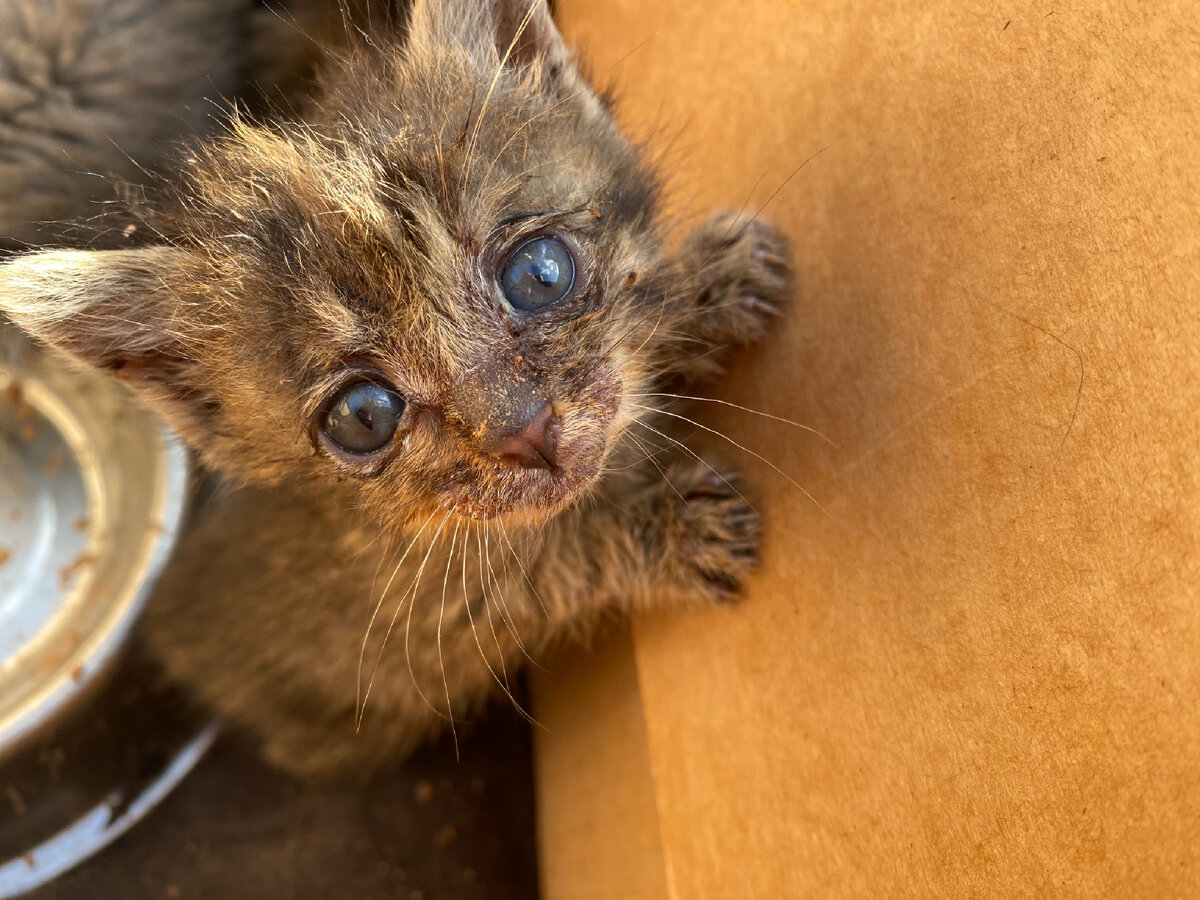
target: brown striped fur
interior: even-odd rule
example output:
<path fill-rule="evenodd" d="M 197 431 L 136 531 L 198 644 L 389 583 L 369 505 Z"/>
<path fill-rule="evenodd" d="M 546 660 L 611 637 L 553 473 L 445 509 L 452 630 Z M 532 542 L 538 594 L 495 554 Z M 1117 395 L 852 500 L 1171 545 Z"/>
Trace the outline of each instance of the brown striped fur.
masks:
<path fill-rule="evenodd" d="M 583 634 L 606 615 L 662 602 L 714 602 L 734 594 L 755 556 L 759 521 L 728 474 L 675 448 L 651 392 L 714 371 L 714 353 L 755 338 L 788 291 L 785 243 L 769 226 L 718 216 L 669 253 L 656 212 L 657 182 L 642 156 L 624 137 L 564 46 L 542 0 L 422 0 L 400 26 L 378 29 L 327 60 L 304 119 L 259 121 L 235 113 L 222 133 L 186 152 L 173 179 L 114 222 L 129 246 L 108 251 L 61 250 L 30 254 L 0 267 L 0 306 L 26 329 L 85 364 L 113 373 L 180 431 L 204 461 L 233 485 L 205 513 L 158 587 L 142 632 L 172 675 L 260 738 L 270 758 L 294 770 L 313 773 L 370 769 L 402 754 L 427 733 L 469 713 L 496 684 L 505 690 L 517 664 L 563 634 Z M 390 452 L 369 466 L 351 465 L 315 447 L 310 425 L 349 371 L 364 366 L 385 374 L 417 412 Z M 582 282 L 574 299 L 534 316 L 516 316 L 497 295 L 498 268 L 514 243 L 543 229 L 564 235 L 574 248 Z M 487 454 L 481 438 L 530 397 L 549 400 L 561 422 L 562 466 L 552 471 L 522 469 Z"/>

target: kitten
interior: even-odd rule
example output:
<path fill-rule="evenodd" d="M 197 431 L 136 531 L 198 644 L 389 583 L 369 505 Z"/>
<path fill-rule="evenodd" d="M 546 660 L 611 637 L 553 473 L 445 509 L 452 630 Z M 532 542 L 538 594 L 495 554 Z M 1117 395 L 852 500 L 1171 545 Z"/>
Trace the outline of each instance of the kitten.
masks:
<path fill-rule="evenodd" d="M 759 222 L 721 214 L 668 250 L 657 219 L 655 175 L 613 123 L 606 99 L 588 86 L 541 0 L 417 0 L 403 34 L 374 37 L 345 52 L 321 75 L 319 97 L 304 121 L 257 124 L 233 115 L 227 131 L 188 153 L 179 177 L 126 232 L 151 243 L 107 251 L 43 251 L 0 266 L 0 308 L 43 341 L 124 382 L 236 488 L 222 493 L 185 538 L 150 603 L 142 634 L 169 672 L 209 704 L 256 734 L 270 760 L 300 774 L 365 771 L 399 758 L 429 734 L 469 715 L 492 690 L 506 691 L 517 665 L 562 635 L 582 635 L 610 615 L 663 604 L 723 602 L 736 593 L 756 556 L 760 521 L 731 476 L 674 444 L 659 396 L 672 385 L 713 374 L 720 350 L 757 339 L 790 289 L 784 238 Z"/>

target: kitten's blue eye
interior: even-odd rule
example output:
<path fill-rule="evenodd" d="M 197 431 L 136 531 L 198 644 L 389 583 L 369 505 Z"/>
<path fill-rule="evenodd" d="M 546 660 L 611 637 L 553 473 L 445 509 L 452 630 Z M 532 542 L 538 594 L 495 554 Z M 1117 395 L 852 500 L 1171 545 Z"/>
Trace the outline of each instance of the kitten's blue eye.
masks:
<path fill-rule="evenodd" d="M 555 237 L 543 236 L 529 241 L 517 248 L 509 258 L 502 273 L 501 282 L 505 297 L 515 310 L 525 312 L 537 311 L 561 300 L 570 292 L 575 276 L 575 265 L 573 257 L 564 243 Z"/>
<path fill-rule="evenodd" d="M 373 453 L 385 447 L 395 435 L 406 406 L 404 399 L 392 389 L 373 382 L 363 381 L 352 384 L 341 391 L 327 408 L 320 423 L 321 431 L 338 447 L 347 453 L 360 456 Z"/>

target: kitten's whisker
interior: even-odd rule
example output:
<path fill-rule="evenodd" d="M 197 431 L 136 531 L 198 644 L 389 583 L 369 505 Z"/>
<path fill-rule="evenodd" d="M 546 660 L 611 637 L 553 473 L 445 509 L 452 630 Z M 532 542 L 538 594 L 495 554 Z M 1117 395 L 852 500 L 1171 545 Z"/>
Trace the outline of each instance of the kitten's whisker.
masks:
<path fill-rule="evenodd" d="M 835 449 L 838 445 L 817 429 L 787 418 L 747 407 L 725 400 L 663 392 L 651 392 L 635 394 L 623 394 L 619 396 L 634 398 L 669 398 L 718 404 L 768 419 L 784 423 L 813 434 Z"/>
<path fill-rule="evenodd" d="M 359 711 L 356 717 L 356 730 L 361 728 L 362 716 L 365 711 L 365 699 L 362 695 L 362 672 L 366 650 L 375 621 L 387 595 L 403 563 L 437 512 L 430 514 L 421 527 L 410 541 L 404 552 L 397 563 L 372 613 L 361 645 L 356 678 L 356 701 L 355 708 Z"/>
<path fill-rule="evenodd" d="M 666 302 L 659 305 L 658 317 L 654 326 L 632 355 L 637 357 L 648 342 L 653 338 L 662 322 L 663 314 L 666 308 Z"/>
<path fill-rule="evenodd" d="M 745 227 L 749 227 L 749 224 L 757 220 L 767 207 L 801 170 L 806 167 L 809 163 L 829 149 L 831 145 L 826 145 L 813 153 L 808 157 L 788 175 L 786 179 L 780 184 L 747 222 Z"/>
<path fill-rule="evenodd" d="M 745 495 L 722 474 L 719 470 L 681 441 L 657 429 L 640 419 L 631 417 L 630 421 L 647 429 L 677 446 L 691 457 L 711 471 L 731 490 L 751 508 L 757 510 Z"/>
<path fill-rule="evenodd" d="M 506 604 L 502 607 L 501 599 L 498 592 L 500 587 L 492 561 L 490 546 L 490 519 L 486 518 L 483 520 L 484 532 L 484 557 L 488 571 L 487 580 L 497 613 L 500 617 L 503 624 L 513 636 L 518 646 L 523 650 L 520 640 L 512 623 L 510 616 L 506 615 L 507 609 Z"/>
<path fill-rule="evenodd" d="M 521 713 L 525 715 L 524 711 L 512 695 L 489 660 L 483 648 L 476 628 L 466 581 L 467 544 L 469 539 L 469 532 L 464 534 L 464 548 L 462 568 L 462 594 L 471 629 L 480 657 L 496 682 L 508 697 L 513 706 Z M 526 715 L 527 719 L 532 722 L 532 718 Z"/>
<path fill-rule="evenodd" d="M 497 612 L 508 629 L 521 652 L 529 662 L 534 663 L 532 658 L 527 651 L 520 637 L 516 623 L 508 609 L 499 580 L 496 575 L 491 559 L 490 544 L 490 521 L 485 518 L 485 548 L 490 581 L 493 591 L 493 597 L 497 598 Z"/>
<path fill-rule="evenodd" d="M 487 666 L 515 709 L 532 724 L 536 724 L 534 719 L 521 705 L 512 693 L 509 685 L 505 661 L 505 655 L 494 626 L 483 577 L 482 561 L 483 557 L 483 546 L 478 522 L 475 529 L 479 556 L 479 567 L 481 595 L 496 646 L 503 679 L 488 662 L 476 632 L 476 642 Z M 472 626 L 474 631 L 474 624 L 472 618 Z"/>
<path fill-rule="evenodd" d="M 481 532 L 483 528 L 477 528 L 477 540 L 479 552 L 479 571 L 481 591 L 484 599 L 484 607 L 493 639 L 499 653 L 501 670 L 503 676 L 506 689 L 510 688 L 507 672 L 504 649 L 497 632 L 492 614 L 492 605 L 487 582 L 485 578 L 483 564 L 485 553 Z"/>
<path fill-rule="evenodd" d="M 733 225 L 740 220 L 748 207 L 755 192 L 766 176 L 766 172 L 764 170 L 758 177 L 747 194 L 741 206 L 735 215 L 731 220 L 730 225 L 723 238 L 728 239 Z"/>
<path fill-rule="evenodd" d="M 640 448 L 644 454 L 646 459 L 657 469 L 663 479 L 677 496 L 683 504 L 687 502 L 671 481 L 666 472 L 656 459 L 652 455 L 648 453 L 635 436 L 631 434 L 630 439 Z"/>
<path fill-rule="evenodd" d="M 365 711 L 371 690 L 387 643 L 394 628 L 400 612 L 413 589 L 418 586 L 421 575 L 439 536 L 450 514 L 448 510 L 430 542 L 430 545 L 414 578 L 413 585 L 401 598 L 397 605 L 383 639 L 374 664 L 363 699 L 360 717 L 365 716 Z M 430 703 L 430 708 L 439 713 Z M 419 686 L 417 686 L 418 695 L 420 693 Z M 412 603 L 415 605 L 415 595 Z"/>
<path fill-rule="evenodd" d="M 509 548 L 512 557 L 517 563 L 527 584 L 537 600 L 548 622 L 550 618 L 549 611 L 537 590 L 519 554 L 508 535 L 503 520 L 500 520 L 501 534 Z"/>
<path fill-rule="evenodd" d="M 760 454 L 746 447 L 727 435 L 715 429 L 710 428 L 683 415 L 636 404 L 631 404 L 636 407 L 650 412 L 654 412 L 683 421 L 723 439 L 744 452 L 749 454 L 767 465 L 799 490 L 827 516 L 829 515 L 822 505 L 800 484 L 773 462 Z"/>
<path fill-rule="evenodd" d="M 633 440 L 643 456 L 656 460 L 663 455 L 670 452 L 670 448 L 665 446 L 660 445 L 644 437 L 639 438 L 629 433 L 628 437 Z M 623 470 L 641 464 L 642 460 L 636 460 L 632 463 L 621 470 Z M 653 453 L 647 452 L 647 445 L 653 449 Z"/>
<path fill-rule="evenodd" d="M 413 685 L 418 695 L 431 711 L 443 718 L 450 718 L 449 714 L 443 714 L 426 696 L 422 690 L 412 665 L 409 641 L 411 630 L 412 617 L 418 600 L 420 583 L 425 566 L 445 526 L 446 522 L 454 510 L 450 510 L 447 514 L 437 532 L 432 539 L 430 547 L 419 568 L 411 590 L 411 598 L 406 619 L 404 646 L 407 665 Z"/>
<path fill-rule="evenodd" d="M 457 542 L 457 538 L 462 524 L 460 519 L 455 525 L 445 570 L 437 630 L 437 647 L 439 666 L 441 672 L 453 742 L 455 749 L 456 761 L 460 758 L 459 747 L 453 714 L 451 698 L 444 663 L 442 639 L 442 631 L 445 612 L 448 580 Z"/>

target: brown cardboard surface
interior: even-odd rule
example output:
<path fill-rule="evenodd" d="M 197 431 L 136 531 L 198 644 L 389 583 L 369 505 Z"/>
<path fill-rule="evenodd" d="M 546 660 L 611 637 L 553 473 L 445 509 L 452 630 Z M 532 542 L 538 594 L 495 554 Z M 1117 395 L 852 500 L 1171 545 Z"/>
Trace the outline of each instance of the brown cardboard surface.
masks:
<path fill-rule="evenodd" d="M 661 843 L 630 846 L 608 825 L 588 837 L 554 827 L 565 818 L 603 823 L 625 784 L 619 765 L 571 772 L 579 790 L 559 793 L 564 770 L 549 765 L 565 742 L 629 751 L 628 733 L 575 713 L 566 698 L 602 683 L 583 665 L 539 692 L 539 716 L 549 729 L 539 740 L 543 869 L 586 852 L 619 865 L 662 867 L 662 896 L 680 900 L 822 896 L 1200 896 L 1200 32 L 1200 7 L 1190 3 L 862 2 L 755 0 L 559 1 L 564 28 L 599 73 L 624 85 L 623 116 L 657 148 L 682 133 L 671 160 L 673 194 L 685 211 L 763 203 L 812 152 L 827 148 L 780 189 L 765 213 L 794 236 L 801 296 L 777 336 L 739 361 L 719 396 L 818 427 L 838 445 L 741 413 L 705 417 L 804 483 L 824 512 L 766 466 L 742 454 L 770 524 L 763 571 L 740 608 L 655 616 L 634 623 L 637 682 L 611 688 L 641 703 L 656 814 Z M 546 881 L 547 900 L 592 896 L 586 865 Z"/>
<path fill-rule="evenodd" d="M 539 846 L 555 848 L 553 853 L 540 853 L 539 872 L 542 893 L 552 897 L 570 897 L 576 900 L 656 900 L 668 895 L 647 744 L 630 631 L 622 627 L 592 653 L 565 652 L 554 662 L 553 671 L 535 671 L 532 678 L 538 689 L 538 718 L 555 723 L 553 732 L 535 731 L 535 765 L 544 787 L 537 796 Z M 600 799 L 597 789 L 609 791 Z"/>

